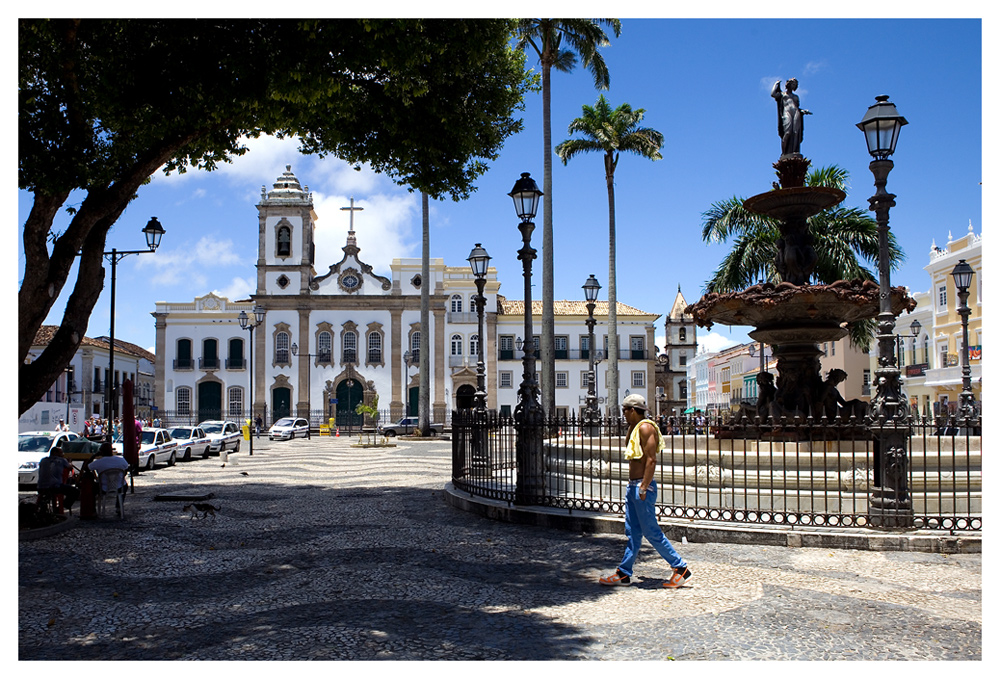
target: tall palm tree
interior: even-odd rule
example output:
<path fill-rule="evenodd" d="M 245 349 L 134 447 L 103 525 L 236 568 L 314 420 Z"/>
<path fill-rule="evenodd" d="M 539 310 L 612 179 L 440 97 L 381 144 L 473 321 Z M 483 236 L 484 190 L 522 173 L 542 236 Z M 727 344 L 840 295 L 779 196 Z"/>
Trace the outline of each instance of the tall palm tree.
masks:
<path fill-rule="evenodd" d="M 633 153 L 652 160 L 663 159 L 660 153 L 663 143 L 663 134 L 653 129 L 640 126 L 645 113 L 644 109 L 633 109 L 625 102 L 613 110 L 602 94 L 594 107 L 583 105 L 583 115 L 570 123 L 568 132 L 584 134 L 584 139 L 569 139 L 556 146 L 555 152 L 565 164 L 577 154 L 591 152 L 603 152 L 609 207 L 609 255 L 608 300 L 609 307 L 608 366 L 608 412 L 613 415 L 617 414 L 619 391 L 616 282 L 616 232 L 614 175 L 621 152 Z"/>
<path fill-rule="evenodd" d="M 733 241 L 733 246 L 705 286 L 706 292 L 736 292 L 762 280 L 778 283 L 782 278 L 774 266 L 775 243 L 780 236 L 778 221 L 748 212 L 743 207 L 744 198 L 735 197 L 715 203 L 703 215 L 703 240 L 708 243 Z M 876 280 L 876 276 L 866 264 L 878 269 L 879 241 L 877 223 L 860 208 L 834 207 L 811 217 L 808 223 L 817 257 L 813 276 L 817 283 L 829 284 L 839 280 Z M 845 192 L 849 185 L 849 173 L 835 164 L 809 172 L 805 185 L 837 188 Z M 851 343 L 866 352 L 876 331 L 875 318 L 855 323 L 851 328 Z M 906 257 L 891 232 L 889 238 L 890 266 L 895 270 Z"/>
<path fill-rule="evenodd" d="M 607 46 L 610 42 L 601 25 L 609 26 L 618 38 L 621 28 L 619 19 L 519 19 L 515 31 L 516 47 L 524 52 L 531 47 L 538 56 L 542 66 L 543 132 L 544 158 L 543 167 L 543 230 L 542 261 L 543 269 L 541 355 L 541 386 L 543 410 L 550 415 L 555 413 L 554 293 L 553 272 L 552 181 L 551 102 L 550 70 L 569 72 L 576 66 L 577 53 L 594 78 L 597 89 L 607 89 L 610 83 L 609 72 L 597 48 Z"/>

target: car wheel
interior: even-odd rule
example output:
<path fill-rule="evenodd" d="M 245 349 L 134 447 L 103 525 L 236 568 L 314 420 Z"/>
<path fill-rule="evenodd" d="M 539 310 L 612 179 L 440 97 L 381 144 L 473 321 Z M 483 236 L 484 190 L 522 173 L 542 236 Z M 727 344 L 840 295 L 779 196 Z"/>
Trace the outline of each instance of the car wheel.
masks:
<path fill-rule="evenodd" d="M 240 448 L 241 441 L 237 439 L 235 447 L 233 451 L 234 452 L 239 452 Z"/>
<path fill-rule="evenodd" d="M 429 428 L 429 433 L 431 436 L 435 436 L 437 433 L 435 429 L 431 428 L 430 430 Z"/>
<path fill-rule="evenodd" d="M 210 447 L 206 447 L 202 456 L 202 459 L 208 459 L 210 455 Z"/>
<path fill-rule="evenodd" d="M 185 450 L 185 454 L 183 458 L 182 457 L 183 461 L 191 461 L 192 457 L 192 452 L 190 447 Z"/>
<path fill-rule="evenodd" d="M 169 459 L 168 458 L 167 466 L 170 467 L 175 466 L 176 462 L 176 452 L 172 452 Z"/>
<path fill-rule="evenodd" d="M 396 434 L 395 430 L 388 430 L 383 433 L 387 437 L 394 437 L 397 435 Z"/>
<path fill-rule="evenodd" d="M 153 470 L 155 462 L 155 455 L 150 455 L 147 460 L 145 467 L 146 470 Z"/>

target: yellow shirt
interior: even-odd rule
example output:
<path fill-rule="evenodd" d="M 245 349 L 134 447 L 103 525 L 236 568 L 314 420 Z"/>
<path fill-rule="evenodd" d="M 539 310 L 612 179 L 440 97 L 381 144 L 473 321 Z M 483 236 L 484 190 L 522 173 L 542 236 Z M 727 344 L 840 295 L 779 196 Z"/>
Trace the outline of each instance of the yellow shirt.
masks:
<path fill-rule="evenodd" d="M 659 428 L 654 421 L 648 418 L 643 418 L 633 429 L 629 438 L 624 454 L 626 459 L 642 459 L 643 453 L 640 442 L 639 431 L 640 425 L 644 422 L 648 422 L 653 426 L 657 439 L 657 454 L 665 448 L 665 446 Z"/>

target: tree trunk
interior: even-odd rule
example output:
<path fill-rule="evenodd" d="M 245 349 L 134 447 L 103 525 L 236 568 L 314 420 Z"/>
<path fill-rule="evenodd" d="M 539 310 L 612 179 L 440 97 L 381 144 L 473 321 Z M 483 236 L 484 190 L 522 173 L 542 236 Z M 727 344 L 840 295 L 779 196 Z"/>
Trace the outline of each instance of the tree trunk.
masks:
<path fill-rule="evenodd" d="M 552 158 L 553 152 L 551 140 L 551 65 L 543 59 L 542 68 L 543 98 L 543 136 L 544 140 L 543 211 L 543 279 L 542 300 L 541 363 L 540 383 L 543 411 L 548 416 L 555 416 L 555 376 L 554 327 L 554 285 L 552 199 Z"/>
<path fill-rule="evenodd" d="M 609 210 L 609 275 L 608 302 L 609 306 L 608 319 L 608 376 L 607 380 L 608 396 L 608 415 L 614 417 L 618 416 L 619 402 L 618 403 L 619 383 L 618 358 L 619 354 L 617 323 L 616 266 L 616 233 L 615 210 L 614 177 L 614 165 L 610 154 L 605 157 Z"/>
<path fill-rule="evenodd" d="M 421 326 L 419 350 L 419 376 L 418 423 L 422 435 L 427 436 L 430 428 L 430 362 L 429 358 L 430 340 L 430 308 L 429 241 L 429 200 L 427 194 L 422 192 L 421 196 L 422 208 L 422 247 L 420 320 Z M 444 328 L 435 328 L 435 332 L 444 332 Z"/>

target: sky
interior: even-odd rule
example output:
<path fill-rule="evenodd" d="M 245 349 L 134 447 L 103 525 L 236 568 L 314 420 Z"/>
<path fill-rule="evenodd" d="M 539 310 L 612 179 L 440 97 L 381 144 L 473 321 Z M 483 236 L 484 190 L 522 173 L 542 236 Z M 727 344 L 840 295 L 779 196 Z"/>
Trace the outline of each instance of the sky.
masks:
<path fill-rule="evenodd" d="M 887 94 L 909 124 L 903 127 L 886 189 L 897 197 L 889 222 L 907 257 L 891 282 L 920 292 L 931 288 L 925 267 L 932 241 L 941 246 L 972 228 L 982 232 L 983 66 L 982 22 L 978 19 L 911 19 L 891 20 L 835 19 L 623 19 L 621 35 L 602 51 L 610 73 L 609 103 L 646 109 L 643 124 L 665 135 L 661 161 L 623 155 L 615 172 L 618 301 L 658 315 L 656 341 L 662 348 L 663 322 L 680 287 L 688 303 L 695 303 L 729 246 L 701 241 L 702 215 L 715 202 L 735 196 L 746 198 L 770 189 L 780 149 L 771 85 L 797 77 L 801 107 L 807 109 L 802 150 L 815 168 L 836 164 L 850 171 L 851 183 L 844 205 L 865 208 L 875 190 L 863 134 L 855 127 L 878 95 Z M 270 188 L 287 164 L 315 198 L 318 276 L 341 259 L 347 232 L 350 199 L 365 210 L 354 217 L 361 258 L 385 276 L 394 257 L 420 257 L 421 235 L 420 196 L 365 168 L 358 173 L 341 160 L 300 155 L 293 140 L 267 138 L 248 142 L 251 152 L 216 171 L 154 177 L 127 209 L 110 234 L 105 249 L 134 250 L 146 247 L 141 228 L 155 215 L 167 232 L 157 253 L 125 257 L 117 266 L 116 337 L 152 349 L 156 341 L 152 313 L 157 301 L 188 302 L 209 292 L 240 300 L 254 291 L 260 187 Z M 524 131 L 510 138 L 468 201 L 430 201 L 431 257 L 462 266 L 476 242 L 487 248 L 507 299 L 523 299 L 518 224 L 508 192 L 523 171 L 543 184 L 542 98 L 540 92 L 525 96 Z M 592 272 L 603 286 L 599 298 L 606 299 L 608 280 L 608 206 L 602 154 L 585 154 L 565 165 L 553 158 L 553 205 L 555 299 L 582 300 L 582 285 Z M 570 137 L 566 126 L 599 98 L 590 73 L 581 64 L 572 72 L 552 75 L 552 137 L 554 145 Z M 717 326 L 697 333 L 703 347 L 714 351 L 746 340 L 749 329 Z M 86 335 L 93 337 L 109 334 L 110 303 L 109 282 L 95 308 Z M 533 297 L 541 300 L 542 222 L 540 209 L 532 244 L 536 249 Z M 69 283 L 46 322 L 58 325 L 71 287 Z M 32 195 L 18 191 L 19 225 L 24 225 Z M 23 247 L 19 247 L 18 283 L 24 272 Z M 539 69 L 536 55 L 529 53 L 527 66 Z"/>

